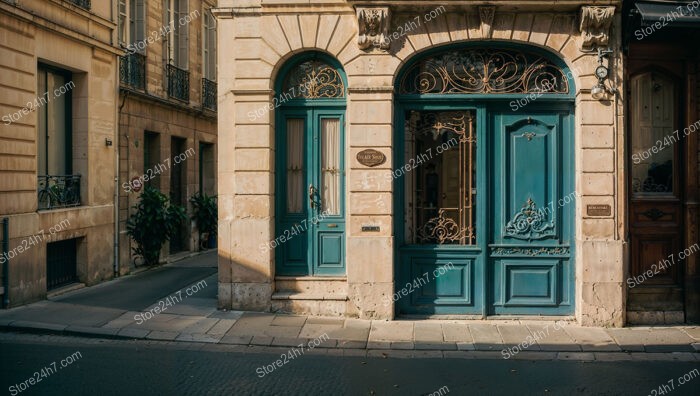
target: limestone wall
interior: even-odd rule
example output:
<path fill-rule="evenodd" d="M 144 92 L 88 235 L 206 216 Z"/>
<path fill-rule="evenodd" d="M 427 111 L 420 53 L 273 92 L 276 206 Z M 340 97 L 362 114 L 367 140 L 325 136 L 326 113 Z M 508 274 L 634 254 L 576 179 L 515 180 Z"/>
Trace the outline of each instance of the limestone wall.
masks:
<path fill-rule="evenodd" d="M 219 52 L 220 154 L 219 162 L 220 198 L 220 270 L 220 306 L 242 309 L 268 309 L 274 288 L 274 253 L 258 250 L 259 242 L 274 239 L 274 167 L 274 110 L 252 120 L 247 114 L 269 104 L 277 72 L 293 55 L 312 50 L 328 53 L 340 61 L 348 77 L 346 169 L 348 211 L 347 250 L 348 315 L 364 318 L 393 318 L 393 307 L 382 307 L 381 300 L 394 291 L 394 258 L 392 186 L 383 175 L 392 167 L 393 89 L 398 71 L 408 60 L 426 50 L 445 44 L 468 41 L 499 41 L 520 43 L 548 49 L 568 63 L 576 84 L 576 189 L 583 197 L 577 206 L 576 245 L 576 316 L 582 325 L 619 326 L 623 324 L 625 298 L 623 294 L 624 248 L 621 233 L 625 211 L 623 166 L 624 160 L 622 95 L 603 102 L 591 99 L 590 89 L 597 81 L 593 75 L 598 59 L 593 53 L 582 51 L 583 38 L 579 30 L 578 8 L 539 5 L 536 9 L 497 7 L 491 28 L 482 24 L 477 8 L 468 6 L 449 11 L 392 42 L 388 52 L 378 50 L 362 51 L 357 44 L 358 24 L 354 9 L 343 1 L 327 1 L 322 8 L 313 2 L 248 0 L 243 2 L 219 1 L 219 42 L 224 43 Z M 355 164 L 355 152 L 371 147 L 386 154 L 388 161 L 380 167 L 368 169 Z M 394 5 L 391 16 L 394 28 L 430 10 L 426 7 L 407 9 Z M 613 210 L 610 217 L 590 219 L 585 212 L 586 204 L 609 204 Z M 611 81 L 622 93 L 620 53 L 612 54 Z M 611 47 L 620 48 L 620 20 L 617 16 L 613 22 Z M 380 234 L 362 232 L 358 224 L 368 222 L 381 224 Z"/>
<path fill-rule="evenodd" d="M 10 249 L 25 248 L 27 240 L 43 231 L 47 237 L 10 260 L 10 295 L 12 307 L 43 298 L 46 293 L 46 243 L 78 237 L 78 277 L 81 282 L 90 285 L 112 277 L 114 222 L 113 206 L 115 157 L 114 146 L 106 146 L 106 139 L 116 141 L 116 102 L 117 50 L 110 45 L 114 26 L 110 20 L 111 10 L 110 2 L 96 2 L 91 13 L 66 2 L 29 0 L 14 6 L 0 1 L 0 85 L 0 117 L 12 114 L 21 116 L 0 124 L 0 217 L 8 217 L 10 226 Z M 37 110 L 24 112 L 28 102 L 34 102 L 42 93 L 37 92 L 37 70 L 39 62 L 71 71 L 73 78 L 72 96 L 73 174 L 81 173 L 81 207 L 37 212 Z M 49 229 L 63 222 L 60 231 L 49 236 Z"/>

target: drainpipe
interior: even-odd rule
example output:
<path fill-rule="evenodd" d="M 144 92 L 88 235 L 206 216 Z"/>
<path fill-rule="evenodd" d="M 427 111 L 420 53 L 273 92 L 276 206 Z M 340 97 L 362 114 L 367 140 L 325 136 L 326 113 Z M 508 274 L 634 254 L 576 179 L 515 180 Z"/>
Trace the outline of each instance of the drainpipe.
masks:
<path fill-rule="evenodd" d="M 5 257 L 5 260 L 2 271 L 3 271 L 3 295 L 2 308 L 8 308 L 10 303 L 9 294 L 9 228 L 9 218 L 6 217 L 2 219 L 2 226 L 3 234 L 2 247 L 3 257 Z"/>
<path fill-rule="evenodd" d="M 120 159 L 119 155 L 120 147 L 120 115 L 123 105 L 124 107 L 126 96 L 121 105 L 117 106 L 117 102 L 115 100 L 115 119 L 116 121 L 114 142 L 115 140 L 115 162 L 114 167 L 115 171 L 114 182 L 114 263 L 113 265 L 114 277 L 119 277 L 120 266 L 119 259 L 120 240 L 119 229 L 119 193 Z M 115 91 L 117 94 L 117 101 L 118 101 L 120 89 L 120 79 L 119 66 L 120 58 L 117 56 L 117 66 L 115 72 Z"/>

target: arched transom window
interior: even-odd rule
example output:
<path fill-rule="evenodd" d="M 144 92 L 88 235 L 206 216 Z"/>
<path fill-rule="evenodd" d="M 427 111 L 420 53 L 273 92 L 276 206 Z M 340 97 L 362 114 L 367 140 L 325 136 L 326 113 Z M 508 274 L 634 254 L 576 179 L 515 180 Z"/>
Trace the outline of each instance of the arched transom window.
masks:
<path fill-rule="evenodd" d="M 282 95 L 289 95 L 293 98 L 306 99 L 335 98 L 345 98 L 345 86 L 342 78 L 337 69 L 320 60 L 309 60 L 300 63 L 292 68 L 288 73 L 284 81 L 282 88 L 283 90 Z"/>
<path fill-rule="evenodd" d="M 403 76 L 399 86 L 399 94 L 520 94 L 541 93 L 564 94 L 570 93 L 567 76 L 560 67 L 544 57 L 515 50 L 491 49 L 471 49 L 447 50 L 424 58 L 412 65 Z"/>

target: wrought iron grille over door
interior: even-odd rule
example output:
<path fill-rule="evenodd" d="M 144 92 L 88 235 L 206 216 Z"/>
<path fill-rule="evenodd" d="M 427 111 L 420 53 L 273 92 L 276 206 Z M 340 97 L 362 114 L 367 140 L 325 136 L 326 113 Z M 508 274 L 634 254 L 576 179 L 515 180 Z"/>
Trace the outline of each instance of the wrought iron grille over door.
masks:
<path fill-rule="evenodd" d="M 410 172 L 406 181 L 407 203 L 407 244 L 444 244 L 473 245 L 476 241 L 475 231 L 476 163 L 475 159 L 476 143 L 473 113 L 468 111 L 436 112 L 411 111 L 407 114 L 406 137 L 406 165 L 394 172 L 394 177 L 401 176 L 396 173 Z"/>
<path fill-rule="evenodd" d="M 568 79 L 562 69 L 543 57 L 518 51 L 481 49 L 460 50 L 444 51 L 415 63 L 405 74 L 399 86 L 400 94 L 516 94 L 541 93 L 569 93 Z"/>

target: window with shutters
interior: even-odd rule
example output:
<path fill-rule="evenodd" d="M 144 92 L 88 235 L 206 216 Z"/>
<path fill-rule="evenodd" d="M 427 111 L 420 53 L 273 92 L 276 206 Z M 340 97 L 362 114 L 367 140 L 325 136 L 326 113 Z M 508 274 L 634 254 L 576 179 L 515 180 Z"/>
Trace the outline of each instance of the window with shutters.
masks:
<path fill-rule="evenodd" d="M 204 11 L 203 26 L 203 71 L 204 75 L 202 79 L 202 107 L 216 112 L 217 105 L 216 100 L 217 95 L 216 74 L 216 21 L 211 12 L 211 8 Z"/>
<path fill-rule="evenodd" d="M 145 53 L 145 45 L 133 45 L 145 40 L 145 0 L 119 0 L 118 9 L 118 33 L 119 44 L 123 47 L 131 49 L 136 52 Z"/>
<path fill-rule="evenodd" d="M 204 73 L 204 77 L 212 81 L 216 81 L 216 21 L 210 9 L 205 11 L 204 15 L 203 50 Z"/>
<path fill-rule="evenodd" d="M 120 82 L 134 89 L 145 90 L 145 56 L 146 52 L 145 27 L 145 0 L 119 0 L 118 9 L 119 14 L 118 25 L 119 44 L 128 50 L 127 54 L 120 58 Z"/>
<path fill-rule="evenodd" d="M 175 99 L 185 102 L 189 102 L 190 78 L 188 70 L 188 51 L 189 47 L 188 40 L 188 31 L 190 18 L 188 14 L 188 0 L 165 0 L 165 20 L 167 24 L 166 56 L 167 91 L 169 97 Z"/>
<path fill-rule="evenodd" d="M 165 20 L 169 28 L 167 44 L 168 64 L 172 65 L 184 70 L 188 70 L 188 41 L 189 39 L 188 34 L 189 26 L 187 22 L 189 20 L 188 15 L 188 0 L 165 0 L 166 6 L 165 8 L 166 12 Z"/>

